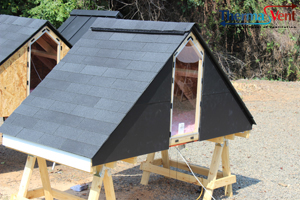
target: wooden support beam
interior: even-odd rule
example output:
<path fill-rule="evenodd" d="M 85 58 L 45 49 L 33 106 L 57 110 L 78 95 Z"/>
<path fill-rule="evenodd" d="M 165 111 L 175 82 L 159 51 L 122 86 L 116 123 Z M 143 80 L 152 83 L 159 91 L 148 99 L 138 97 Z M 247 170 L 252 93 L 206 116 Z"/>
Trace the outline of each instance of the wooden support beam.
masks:
<path fill-rule="evenodd" d="M 46 52 L 53 54 L 56 54 L 55 49 L 47 43 L 44 39 L 41 38 L 36 41 Z"/>
<path fill-rule="evenodd" d="M 161 151 L 162 159 L 163 167 L 166 168 L 170 168 L 169 157 L 168 150 L 163 150 L 165 151 Z"/>
<path fill-rule="evenodd" d="M 58 189 L 52 189 L 54 199 L 55 198 L 61 200 L 87 200 L 82 198 L 81 198 L 71 194 L 57 190 Z"/>
<path fill-rule="evenodd" d="M 165 168 L 153 165 L 153 164 L 145 162 L 144 162 L 142 163 L 141 164 L 141 170 L 152 172 L 157 174 L 162 175 L 166 177 L 175 179 L 186 182 L 201 186 L 198 182 L 194 176 L 172 170 Z M 198 177 L 199 181 L 205 186 L 207 185 L 207 181 L 205 179 Z"/>
<path fill-rule="evenodd" d="M 130 158 L 124 159 L 121 161 L 133 164 L 136 164 L 137 162 L 137 157 L 134 157 Z"/>
<path fill-rule="evenodd" d="M 26 198 L 29 184 L 30 183 L 30 179 L 33 171 L 34 166 L 36 161 L 36 157 L 34 156 L 28 155 L 23 174 L 21 182 L 17 196 L 18 197 L 22 197 Z"/>
<path fill-rule="evenodd" d="M 162 158 L 158 158 L 160 159 L 156 159 L 152 161 L 153 166 L 154 165 L 157 165 L 158 166 L 163 164 Z"/>
<path fill-rule="evenodd" d="M 234 183 L 236 183 L 236 177 L 235 175 L 232 175 L 228 176 L 215 180 L 213 188 L 206 187 L 209 189 L 216 189 L 222 187 L 227 186 L 231 185 L 230 186 Z"/>
<path fill-rule="evenodd" d="M 113 168 L 116 167 L 116 162 L 109 162 L 111 163 L 106 163 L 105 166 L 109 168 Z"/>
<path fill-rule="evenodd" d="M 194 173 L 199 174 L 206 176 L 208 176 L 209 172 L 209 169 L 207 168 L 202 167 L 193 165 L 190 165 L 190 166 Z M 186 171 L 190 171 L 187 165 L 186 164 L 186 163 L 178 161 L 170 160 L 170 166 L 175 167 L 179 169 L 185 170 Z M 223 177 L 223 173 L 218 171 L 217 174 L 217 178 L 221 178 Z"/>
<path fill-rule="evenodd" d="M 234 140 L 235 136 L 235 134 L 230 134 L 232 135 L 227 135 L 226 134 L 225 139 L 231 140 Z"/>
<path fill-rule="evenodd" d="M 42 186 L 41 188 L 37 188 L 32 190 L 28 190 L 26 198 L 31 199 L 38 198 L 44 196 L 44 190 Z"/>
<path fill-rule="evenodd" d="M 222 157 L 222 164 L 223 176 L 226 177 L 231 176 L 230 166 L 229 153 L 228 141 L 226 141 L 223 148 Z M 225 189 L 225 196 L 231 197 L 232 196 L 233 196 L 232 186 L 231 184 L 227 184 L 229 185 L 225 186 L 224 191 Z"/>
<path fill-rule="evenodd" d="M 49 69 L 52 70 L 54 67 L 54 65 L 50 63 L 49 62 L 45 57 L 37 56 L 34 57 L 37 58 Z"/>
<path fill-rule="evenodd" d="M 224 143 L 224 137 L 219 137 L 215 138 L 207 140 L 208 141 L 217 143 L 222 144 Z"/>
<path fill-rule="evenodd" d="M 1 132 L 0 135 L 0 145 L 2 145 L 3 136 Z M 0 126 L 2 125 L 1 123 Z"/>
<path fill-rule="evenodd" d="M 89 195 L 88 200 L 98 200 L 100 195 L 101 187 L 102 187 L 103 177 L 98 176 L 100 175 L 95 174 L 93 177 L 93 179 Z"/>
<path fill-rule="evenodd" d="M 141 180 L 141 184 L 143 185 L 147 185 L 149 181 L 150 175 L 150 171 L 144 170 L 143 173 Z M 146 163 L 152 163 L 154 159 L 155 155 L 155 153 L 151 153 L 147 155 Z M 142 168 L 142 164 L 140 168 L 142 170 L 143 170 Z"/>
<path fill-rule="evenodd" d="M 213 193 L 214 184 L 216 179 L 219 166 L 221 161 L 221 157 L 223 148 L 220 144 L 216 144 L 212 159 L 208 176 L 207 183 L 208 181 L 207 189 L 205 192 L 203 199 L 204 200 L 211 200 L 211 197 Z"/>
<path fill-rule="evenodd" d="M 113 180 L 111 175 L 110 170 L 106 170 L 105 173 L 103 181 L 104 186 L 105 190 L 106 199 L 109 200 L 114 200 L 116 199 L 115 194 L 113 183 Z"/>
<path fill-rule="evenodd" d="M 49 177 L 46 162 L 45 158 L 37 157 L 39 168 L 41 178 L 44 191 L 45 199 L 48 200 L 53 200 L 53 196 L 51 187 Z"/>
<path fill-rule="evenodd" d="M 52 59 L 57 60 L 57 55 L 55 54 L 50 53 L 37 50 L 33 49 L 32 48 L 31 53 L 34 55 L 44 57 Z"/>
<path fill-rule="evenodd" d="M 250 131 L 244 131 L 246 132 L 235 133 L 235 136 L 247 138 L 247 140 L 250 136 Z"/>

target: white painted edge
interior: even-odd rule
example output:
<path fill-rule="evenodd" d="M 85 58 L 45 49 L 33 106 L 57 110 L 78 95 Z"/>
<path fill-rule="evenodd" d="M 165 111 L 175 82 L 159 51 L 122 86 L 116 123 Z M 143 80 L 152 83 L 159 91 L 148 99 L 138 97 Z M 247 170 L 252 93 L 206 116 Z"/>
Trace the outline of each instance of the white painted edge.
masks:
<path fill-rule="evenodd" d="M 31 142 L 18 138 L 3 134 L 3 145 L 9 148 L 29 154 L 35 156 L 43 158 L 47 160 L 51 161 L 72 167 L 81 170 L 88 172 L 92 172 L 92 167 L 91 169 L 92 163 L 92 159 L 88 158 L 67 152 L 50 147 L 49 147 L 39 144 Z"/>

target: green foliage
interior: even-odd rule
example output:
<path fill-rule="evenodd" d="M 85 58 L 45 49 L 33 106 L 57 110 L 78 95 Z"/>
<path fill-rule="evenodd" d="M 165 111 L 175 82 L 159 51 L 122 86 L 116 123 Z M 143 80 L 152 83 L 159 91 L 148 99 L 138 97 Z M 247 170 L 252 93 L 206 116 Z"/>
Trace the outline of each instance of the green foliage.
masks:
<path fill-rule="evenodd" d="M 69 16 L 69 13 L 74 9 L 78 7 L 77 5 L 77 1 L 75 0 L 68 1 L 60 0 L 52 1 L 54 0 L 35 0 L 35 2 L 34 2 L 37 6 L 33 8 L 28 11 L 28 15 L 31 17 L 39 19 L 46 19 L 50 21 L 55 27 L 59 27 Z"/>

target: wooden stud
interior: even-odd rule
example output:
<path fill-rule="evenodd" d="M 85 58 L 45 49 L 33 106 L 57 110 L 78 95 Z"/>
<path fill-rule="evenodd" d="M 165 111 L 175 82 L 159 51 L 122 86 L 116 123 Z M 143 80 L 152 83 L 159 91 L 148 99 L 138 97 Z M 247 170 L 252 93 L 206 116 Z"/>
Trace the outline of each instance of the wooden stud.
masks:
<path fill-rule="evenodd" d="M 31 53 L 34 55 L 44 57 L 52 59 L 57 60 L 57 55 L 55 54 L 50 53 L 37 50 L 33 49 L 32 48 Z"/>
<path fill-rule="evenodd" d="M 93 179 L 89 195 L 88 200 L 98 200 L 100 195 L 101 187 L 102 187 L 103 177 L 98 176 L 100 175 L 95 174 L 93 177 Z"/>
<path fill-rule="evenodd" d="M 45 40 L 40 38 L 40 40 L 39 38 L 36 42 L 47 52 L 53 54 L 55 54 L 55 49 L 54 51 L 53 47 L 50 46 Z"/>
<path fill-rule="evenodd" d="M 214 189 L 227 186 L 228 185 L 233 185 L 231 184 L 236 183 L 236 177 L 235 175 L 232 175 L 228 176 L 218 179 L 214 181 L 214 185 L 213 188 L 208 188 L 211 186 L 206 187 L 209 189 Z"/>
<path fill-rule="evenodd" d="M 124 159 L 121 161 L 133 164 L 136 164 L 137 162 L 137 157 L 134 157 L 130 158 Z"/>
<path fill-rule="evenodd" d="M 109 170 L 106 170 L 105 173 L 103 181 L 104 186 L 105 190 L 106 199 L 109 200 L 114 200 L 116 199 L 115 194 L 113 183 L 113 180 L 111 174 Z"/>
<path fill-rule="evenodd" d="M 39 168 L 41 178 L 42 182 L 42 183 L 44 190 L 45 199 L 48 200 L 53 200 L 53 196 L 51 187 L 49 177 L 46 162 L 45 158 L 37 157 Z"/>
<path fill-rule="evenodd" d="M 229 153 L 228 141 L 226 141 L 223 148 L 222 157 L 222 164 L 223 176 L 226 177 L 231 176 L 230 168 Z M 230 197 L 233 196 L 232 186 L 231 184 L 226 186 L 225 185 L 224 191 L 225 189 L 225 196 L 226 196 Z"/>
<path fill-rule="evenodd" d="M 45 57 L 35 56 L 37 58 L 49 69 L 52 70 L 54 68 L 52 64 L 50 63 L 49 63 L 48 59 L 44 58 Z"/>
<path fill-rule="evenodd" d="M 36 158 L 35 156 L 28 155 L 23 174 L 21 182 L 17 196 L 20 197 L 26 197 L 27 195 L 28 188 L 30 181 L 30 180 L 33 170 L 35 164 Z"/>
<path fill-rule="evenodd" d="M 163 150 L 165 151 L 161 151 L 162 159 L 163 167 L 166 168 L 170 168 L 169 157 L 168 150 Z"/>
<path fill-rule="evenodd" d="M 149 181 L 150 176 L 150 172 L 148 171 L 143 171 L 143 174 L 141 180 L 141 184 L 143 185 L 147 185 Z M 152 163 L 154 159 L 155 155 L 155 153 L 151 153 L 147 155 L 146 163 Z M 142 168 L 142 165 L 141 166 Z"/>
<path fill-rule="evenodd" d="M 212 188 L 214 188 L 214 183 L 216 179 L 219 166 L 221 161 L 221 157 L 223 148 L 220 144 L 216 144 L 212 159 L 209 172 L 207 182 L 208 180 L 207 190 L 206 190 L 204 195 L 203 200 L 211 200 L 211 197 L 213 193 L 213 189 L 209 189 Z"/>
<path fill-rule="evenodd" d="M 2 145 L 2 142 L 3 138 L 2 140 L 3 136 L 1 132 L 0 134 L 0 145 Z M 0 126 L 2 125 L 1 123 Z M 0 107 L 0 109 L 1 109 L 1 108 Z"/>

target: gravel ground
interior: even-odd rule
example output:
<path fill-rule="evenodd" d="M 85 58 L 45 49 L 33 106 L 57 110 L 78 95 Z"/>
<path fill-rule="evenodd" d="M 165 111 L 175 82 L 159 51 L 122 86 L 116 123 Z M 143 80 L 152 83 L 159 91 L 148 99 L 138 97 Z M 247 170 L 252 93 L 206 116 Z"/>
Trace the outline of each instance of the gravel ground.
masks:
<path fill-rule="evenodd" d="M 233 84 L 242 97 L 257 123 L 253 128 L 249 139 L 236 137 L 230 144 L 230 158 L 232 174 L 236 175 L 238 181 L 233 186 L 234 195 L 230 198 L 224 196 L 223 188 L 216 189 L 212 195 L 217 199 L 253 200 L 272 199 L 300 199 L 300 148 L 298 143 L 300 139 L 300 82 L 280 82 L 239 80 L 234 82 Z M 142 173 L 139 169 L 140 162 L 145 161 L 146 155 L 139 157 L 136 165 L 119 162 L 117 167 L 113 171 L 114 185 L 117 199 L 133 199 L 146 200 L 150 199 L 185 200 L 196 199 L 199 194 L 195 192 L 200 188 L 194 185 L 166 178 L 159 175 L 151 174 L 149 184 L 145 186 L 139 184 Z M 0 145 L 0 162 L 6 162 L 0 165 L 0 199 L 8 200 L 10 194 L 17 192 L 21 177 L 23 167 L 25 163 L 26 155 L 5 148 Z M 92 175 L 64 166 L 57 166 L 54 172 L 49 175 L 53 187 L 58 188 L 87 199 L 88 191 L 74 192 L 69 189 L 72 185 L 85 182 L 90 183 L 92 179 Z M 210 142 L 195 142 L 187 145 L 181 152 L 187 160 L 194 164 L 207 167 L 210 165 L 214 144 Z M 33 188 L 40 184 L 38 170 L 36 167 L 33 174 L 33 183 L 29 186 Z M 169 152 L 172 159 L 182 161 L 176 149 L 171 148 Z M 105 199 L 104 190 L 103 189 L 100 199 Z"/>

